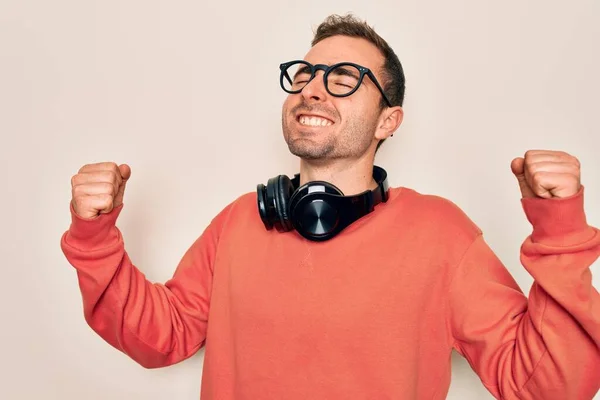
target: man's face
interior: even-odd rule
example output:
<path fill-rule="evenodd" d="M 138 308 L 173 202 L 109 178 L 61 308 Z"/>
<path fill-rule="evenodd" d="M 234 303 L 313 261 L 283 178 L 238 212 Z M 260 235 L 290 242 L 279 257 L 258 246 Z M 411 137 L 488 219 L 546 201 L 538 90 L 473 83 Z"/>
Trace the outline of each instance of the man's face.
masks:
<path fill-rule="evenodd" d="M 373 82 L 366 75 L 358 90 L 347 97 L 334 97 L 327 92 L 323 80 L 323 71 L 318 71 L 314 79 L 307 84 L 299 94 L 289 94 L 282 106 L 282 125 L 284 137 L 292 154 L 307 160 L 320 160 L 346 158 L 358 158 L 364 155 L 370 148 L 375 149 L 374 134 L 379 122 L 381 94 Z M 334 36 L 317 43 L 306 55 L 304 60 L 312 64 L 321 64 L 332 65 L 339 62 L 353 62 L 368 68 L 374 73 L 378 81 L 383 84 L 379 71 L 383 65 L 384 58 L 376 47 L 364 39 L 341 36 Z"/>

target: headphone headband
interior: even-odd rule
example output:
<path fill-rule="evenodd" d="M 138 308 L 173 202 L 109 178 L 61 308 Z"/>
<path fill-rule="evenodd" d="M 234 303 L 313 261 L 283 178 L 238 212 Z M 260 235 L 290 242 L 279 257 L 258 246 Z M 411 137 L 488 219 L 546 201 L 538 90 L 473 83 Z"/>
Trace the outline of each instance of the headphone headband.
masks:
<path fill-rule="evenodd" d="M 262 184 L 257 184 L 257 199 L 260 216 L 267 230 L 275 228 L 282 233 L 294 229 L 304 237 L 314 241 L 324 241 L 332 238 L 352 223 L 373 211 L 376 205 L 387 201 L 389 188 L 386 171 L 381 167 L 373 166 L 373 177 L 377 184 L 377 188 L 353 195 L 345 196 L 340 189 L 328 182 L 322 181 L 312 181 L 300 186 L 300 174 L 295 174 L 292 179 L 282 175 L 269 179 L 266 186 Z"/>

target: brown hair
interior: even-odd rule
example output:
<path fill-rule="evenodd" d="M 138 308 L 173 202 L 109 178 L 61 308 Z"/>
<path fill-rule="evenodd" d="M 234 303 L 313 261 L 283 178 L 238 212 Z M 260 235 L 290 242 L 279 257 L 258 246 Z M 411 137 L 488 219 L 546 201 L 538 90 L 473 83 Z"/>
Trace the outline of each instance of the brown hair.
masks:
<path fill-rule="evenodd" d="M 343 16 L 334 14 L 327 17 L 316 29 L 311 45 L 313 46 L 325 39 L 330 37 L 339 35 L 366 39 L 378 48 L 384 57 L 384 62 L 381 74 L 383 81 L 380 83 L 389 100 L 393 106 L 403 106 L 405 87 L 405 78 L 402 65 L 399 59 L 393 50 L 385 40 L 375 32 L 371 26 L 350 14 Z M 380 105 L 382 108 L 386 106 L 385 102 L 382 97 Z M 384 141 L 383 140 L 378 143 L 377 150 Z"/>

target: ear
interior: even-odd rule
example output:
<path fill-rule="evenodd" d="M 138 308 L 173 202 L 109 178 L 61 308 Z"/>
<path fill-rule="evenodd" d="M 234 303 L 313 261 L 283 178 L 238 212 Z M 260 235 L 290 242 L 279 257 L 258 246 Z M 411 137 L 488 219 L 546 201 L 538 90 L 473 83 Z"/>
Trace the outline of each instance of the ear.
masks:
<path fill-rule="evenodd" d="M 376 139 L 383 140 L 393 135 L 398 128 L 401 124 L 403 120 L 403 109 L 399 105 L 394 107 L 388 108 L 383 111 L 375 134 Z"/>

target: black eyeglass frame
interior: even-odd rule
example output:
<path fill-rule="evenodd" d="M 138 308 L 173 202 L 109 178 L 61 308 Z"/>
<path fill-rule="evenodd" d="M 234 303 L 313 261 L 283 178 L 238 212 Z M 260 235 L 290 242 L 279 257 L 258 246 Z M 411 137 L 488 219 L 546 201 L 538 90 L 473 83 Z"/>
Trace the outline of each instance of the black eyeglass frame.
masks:
<path fill-rule="evenodd" d="M 324 71 L 323 78 L 324 86 L 329 94 L 335 97 L 347 97 L 354 93 L 361 85 L 365 75 L 367 75 L 376 86 L 380 92 L 388 107 L 393 107 L 390 101 L 379 83 L 373 73 L 370 69 L 351 62 L 342 62 L 334 64 L 330 66 L 323 64 L 318 64 L 314 65 L 304 60 L 294 60 L 280 64 L 280 84 L 282 89 L 287 93 L 294 94 L 300 93 L 304 88 L 315 76 L 317 71 L 321 70 Z M 358 70 L 360 74 L 356 87 L 346 94 L 336 94 L 331 92 L 328 87 L 327 81 L 329 73 L 336 68 L 345 65 L 352 66 Z M 297 90 L 289 90 L 284 87 L 284 75 L 291 83 L 293 81 L 287 72 L 289 66 L 296 63 L 301 63 L 310 67 L 311 71 L 311 75 L 306 84 Z"/>

